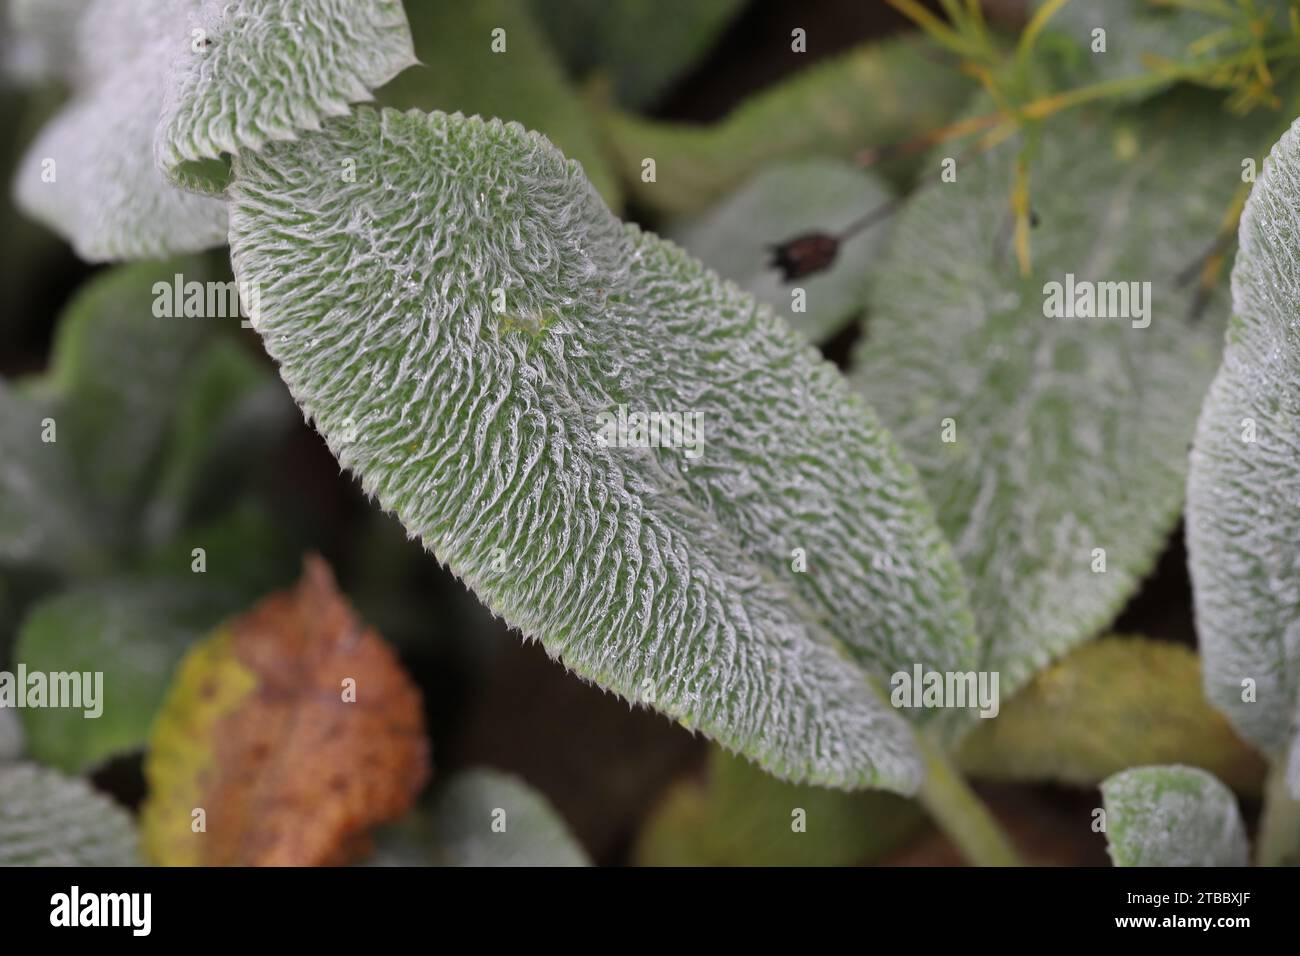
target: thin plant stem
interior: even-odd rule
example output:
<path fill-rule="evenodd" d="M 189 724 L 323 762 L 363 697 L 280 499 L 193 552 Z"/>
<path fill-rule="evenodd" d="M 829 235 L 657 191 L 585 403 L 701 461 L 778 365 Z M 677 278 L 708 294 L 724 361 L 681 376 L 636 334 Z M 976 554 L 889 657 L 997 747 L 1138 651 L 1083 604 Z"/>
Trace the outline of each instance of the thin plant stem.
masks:
<path fill-rule="evenodd" d="M 987 808 L 940 748 L 922 734 L 918 734 L 925 764 L 926 778 L 917 797 L 934 821 L 972 864 L 979 866 L 1019 866 L 1021 862 L 1013 844 Z"/>
<path fill-rule="evenodd" d="M 1287 866 L 1300 864 L 1300 800 L 1295 799 L 1289 791 L 1286 780 L 1287 762 L 1284 756 L 1273 763 L 1265 783 L 1264 799 L 1257 842 L 1257 863 L 1262 866 Z"/>

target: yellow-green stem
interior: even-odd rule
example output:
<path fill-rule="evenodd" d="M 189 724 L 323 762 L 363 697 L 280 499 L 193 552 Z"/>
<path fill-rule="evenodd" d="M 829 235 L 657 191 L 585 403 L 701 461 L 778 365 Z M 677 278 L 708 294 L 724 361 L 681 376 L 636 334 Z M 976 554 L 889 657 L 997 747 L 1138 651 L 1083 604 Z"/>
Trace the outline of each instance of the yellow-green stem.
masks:
<path fill-rule="evenodd" d="M 1012 843 L 990 812 L 942 750 L 922 734 L 918 734 L 925 763 L 926 778 L 917 797 L 934 821 L 972 864 L 979 866 L 1016 866 L 1022 864 Z"/>
<path fill-rule="evenodd" d="M 1264 798 L 1257 843 L 1257 863 L 1262 866 L 1283 866 L 1300 865 L 1300 802 L 1289 794 L 1286 782 L 1286 759 L 1282 757 L 1275 761 L 1271 767 L 1265 783 Z"/>

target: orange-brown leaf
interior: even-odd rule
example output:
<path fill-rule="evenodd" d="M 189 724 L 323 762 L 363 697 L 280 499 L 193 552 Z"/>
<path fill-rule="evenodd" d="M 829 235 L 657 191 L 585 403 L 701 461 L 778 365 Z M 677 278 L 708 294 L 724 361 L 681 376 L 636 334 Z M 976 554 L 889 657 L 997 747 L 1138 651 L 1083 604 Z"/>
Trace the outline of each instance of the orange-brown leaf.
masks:
<path fill-rule="evenodd" d="M 157 863 L 213 865 L 327 865 L 347 862 L 365 851 L 369 829 L 406 812 L 429 775 L 429 748 L 423 724 L 421 696 L 380 634 L 361 623 L 337 589 L 327 564 L 310 557 L 296 589 L 270 596 L 196 647 L 182 664 L 153 732 L 146 770 L 151 792 L 142 819 L 146 849 Z M 207 831 L 194 832 L 197 809 L 203 809 Z"/>

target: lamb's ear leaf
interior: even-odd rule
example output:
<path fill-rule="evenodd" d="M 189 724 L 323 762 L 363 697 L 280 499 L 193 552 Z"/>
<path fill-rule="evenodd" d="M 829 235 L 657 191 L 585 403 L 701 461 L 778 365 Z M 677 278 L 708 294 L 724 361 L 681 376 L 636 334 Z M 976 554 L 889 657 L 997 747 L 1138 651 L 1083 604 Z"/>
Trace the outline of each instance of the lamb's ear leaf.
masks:
<path fill-rule="evenodd" d="M 103 540 L 89 517 L 92 512 L 73 478 L 75 470 L 65 442 L 60 445 L 56 405 L 45 396 L 21 395 L 0 378 L 0 561 L 65 571 L 101 571 L 105 562 Z"/>
<path fill-rule="evenodd" d="M 773 165 L 760 172 L 712 208 L 665 233 L 707 265 L 770 305 L 812 342 L 822 341 L 861 313 L 866 303 L 867 283 L 889 232 L 885 223 L 842 242 L 832 262 L 822 271 L 786 280 L 774 263 L 775 245 L 814 231 L 833 234 L 891 200 L 889 189 L 877 178 L 840 160 L 808 159 Z"/>
<path fill-rule="evenodd" d="M 51 78 L 74 79 L 81 63 L 76 50 L 76 28 L 92 0 L 9 0 L 0 7 L 0 21 L 6 26 L 8 35 L 0 44 L 4 55 L 3 72 L 21 82 L 41 82 Z"/>
<path fill-rule="evenodd" d="M 970 99 L 971 81 L 944 60 L 943 53 L 914 35 L 863 46 L 803 70 L 770 89 L 759 92 L 718 123 L 705 126 L 663 122 L 609 110 L 602 118 L 630 193 L 642 207 L 666 214 L 690 214 L 723 196 L 761 168 L 778 160 L 814 156 L 849 158 L 865 148 L 891 145 L 944 125 Z M 908 179 L 915 171 L 915 154 L 883 165 L 894 179 Z M 646 160 L 654 160 L 653 178 Z"/>
<path fill-rule="evenodd" d="M 877 694 L 877 682 L 915 663 L 941 670 L 968 670 L 977 654 L 960 574 L 899 448 L 836 372 L 778 317 L 671 245 L 617 221 L 573 162 L 520 126 L 454 116 L 362 110 L 294 143 L 239 157 L 231 190 L 233 260 L 237 277 L 261 290 L 258 328 L 286 383 L 344 466 L 494 610 L 580 674 L 626 697 L 652 705 L 788 779 L 913 791 L 922 772 L 910 728 Z M 356 156 L 360 175 L 350 184 L 303 176 Z M 655 442 L 635 426 L 648 413 L 678 414 Z"/>
<path fill-rule="evenodd" d="M 225 205 L 216 199 L 192 195 L 169 184 L 154 164 L 153 145 L 171 49 L 186 37 L 187 0 L 165 0 L 147 5 L 131 0 L 95 0 L 78 30 L 78 52 L 84 76 L 80 88 L 37 137 L 18 167 L 13 188 L 18 207 L 68 240 L 81 258 L 94 262 L 158 257 L 213 247 L 226 241 Z"/>
<path fill-rule="evenodd" d="M 1030 233 L 1032 269 L 1021 275 L 1008 212 L 1017 144 L 1009 143 L 959 165 L 960 189 L 940 185 L 916 195 L 901 215 L 869 296 L 867 337 L 860 349 L 853 377 L 910 454 L 969 577 L 978 629 L 990 646 L 985 668 L 1000 672 L 1000 693 L 1009 697 L 1051 660 L 1102 630 L 1152 566 L 1177 520 L 1183 499 L 1188 443 L 1221 346 L 1224 309 L 1213 300 L 1199 319 L 1191 318 L 1196 286 L 1177 279 L 1211 244 L 1240 183 L 1241 157 L 1250 155 L 1265 123 L 1241 120 L 1210 131 L 1203 122 L 1204 99 L 1188 96 L 1146 110 L 1105 115 L 1070 112 L 1043 129 L 1034 154 L 1032 200 L 1039 224 Z M 1095 302 L 1098 289 L 1119 317 L 1074 317 L 1077 302 Z"/>
<path fill-rule="evenodd" d="M 376 852 L 365 863 L 370 866 L 561 867 L 578 867 L 591 865 L 585 851 L 544 796 L 517 777 L 494 770 L 474 769 L 457 773 L 438 790 L 430 807 L 416 811 L 398 823 L 376 833 Z"/>
<path fill-rule="evenodd" d="M 1300 126 L 1293 126 L 1275 145 L 1245 207 L 1239 229 L 1239 248 L 1233 273 L 1233 312 L 1222 363 L 1203 408 L 1192 450 L 1188 489 L 1187 538 L 1207 696 L 1246 738 L 1271 755 L 1278 755 L 1295 742 L 1300 700 L 1300 567 L 1295 556 L 1300 530 L 1300 469 L 1295 452 L 1296 427 L 1300 419 L 1300 334 L 1294 322 L 1300 303 L 1300 271 L 1295 258 L 1295 242 L 1300 233 Z M 1300 778 L 1292 792 L 1300 799 Z"/>
<path fill-rule="evenodd" d="M 1200 664 L 1194 651 L 1182 645 L 1139 638 L 1109 636 L 1084 644 L 1039 674 L 1013 698 L 1003 701 L 996 719 L 981 720 L 962 744 L 958 762 L 962 770 L 974 777 L 1021 781 L 1044 781 L 1091 788 L 1109 775 L 1136 765 L 1174 763 L 1198 766 L 1216 775 L 1238 793 L 1259 795 L 1267 767 L 1262 757 L 1238 737 L 1224 717 L 1208 704 L 1202 689 Z"/>
<path fill-rule="evenodd" d="M 526 0 L 476 0 L 471 4 L 430 3 L 425 0 L 411 0 L 408 7 L 420 65 L 400 75 L 376 94 L 380 104 L 387 107 L 461 113 L 518 122 L 545 135 L 569 157 L 581 162 L 588 178 L 612 207 L 619 208 L 622 193 L 590 110 L 569 83 L 538 24 L 530 16 Z"/>
<path fill-rule="evenodd" d="M 632 107 L 645 107 L 662 95 L 679 76 L 708 51 L 747 0 L 623 0 L 617 4 L 599 0 L 531 0 L 538 20 L 572 71 L 581 77 L 593 73 L 608 79 L 619 102 Z"/>
<path fill-rule="evenodd" d="M 1223 39 L 1224 21 L 1217 13 L 1195 9 L 1194 5 L 1168 4 L 1146 0 L 1094 0 L 1086 3 L 1067 3 L 1056 11 L 1046 25 L 1043 42 L 1058 38 L 1068 53 L 1064 58 L 1071 86 L 1151 76 L 1154 81 L 1125 93 L 1116 91 L 1116 99 L 1136 101 L 1156 95 L 1179 81 L 1179 72 L 1169 69 L 1170 62 L 1185 62 L 1195 59 L 1190 52 L 1194 43 L 1215 33 L 1221 39 L 1211 48 L 1213 57 L 1227 56 L 1234 41 Z M 1277 16 L 1279 26 L 1285 26 L 1285 4 L 1276 4 L 1270 16 Z M 1034 6 L 1041 8 L 1048 0 L 1034 0 Z M 1163 72 L 1165 80 L 1156 79 Z"/>
<path fill-rule="evenodd" d="M 134 866 L 140 863 L 137 834 L 130 815 L 108 798 L 96 792 L 83 780 L 28 763 L 0 765 L 0 866 Z"/>
<path fill-rule="evenodd" d="M 224 155 L 260 149 L 266 142 L 293 139 L 302 131 L 319 128 L 324 118 L 346 114 L 353 103 L 372 99 L 372 91 L 415 62 L 410 28 L 400 0 L 200 0 L 183 43 L 173 45 L 161 118 L 156 127 L 155 157 L 160 168 L 177 183 L 201 192 L 220 193 L 228 173 Z"/>
<path fill-rule="evenodd" d="M 1108 777 L 1101 785 L 1108 849 L 1115 866 L 1247 866 L 1249 851 L 1248 839 L 1235 796 L 1221 781 L 1203 770 L 1177 765 L 1137 767 Z"/>
<path fill-rule="evenodd" d="M 212 586 L 159 579 L 104 582 L 64 591 L 32 607 L 20 630 L 13 657 L 31 672 L 103 673 L 97 700 L 79 708 L 27 708 L 21 711 L 27 734 L 27 753 L 40 762 L 71 773 L 85 772 L 111 757 L 143 748 L 152 722 L 169 686 L 172 671 L 190 645 L 235 607 Z M 92 707 L 100 709 L 94 720 L 84 717 Z"/>
<path fill-rule="evenodd" d="M 711 751 L 706 780 L 686 779 L 669 789 L 638 837 L 633 857 L 639 866 L 849 866 L 875 863 L 901 848 L 925 829 L 925 815 L 919 804 L 887 792 L 846 793 L 825 788 L 795 785 L 773 778 L 749 762 L 716 748 Z"/>

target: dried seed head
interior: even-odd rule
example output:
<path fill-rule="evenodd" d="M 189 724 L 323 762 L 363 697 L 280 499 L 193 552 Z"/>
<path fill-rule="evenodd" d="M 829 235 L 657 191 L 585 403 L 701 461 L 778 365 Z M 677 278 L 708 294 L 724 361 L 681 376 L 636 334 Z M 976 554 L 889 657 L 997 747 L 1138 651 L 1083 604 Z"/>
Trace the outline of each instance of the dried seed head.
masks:
<path fill-rule="evenodd" d="M 790 281 L 823 271 L 832 264 L 838 252 L 840 241 L 837 237 L 822 233 L 808 233 L 791 239 L 772 247 L 772 256 L 769 265 L 780 270 L 784 281 Z"/>

